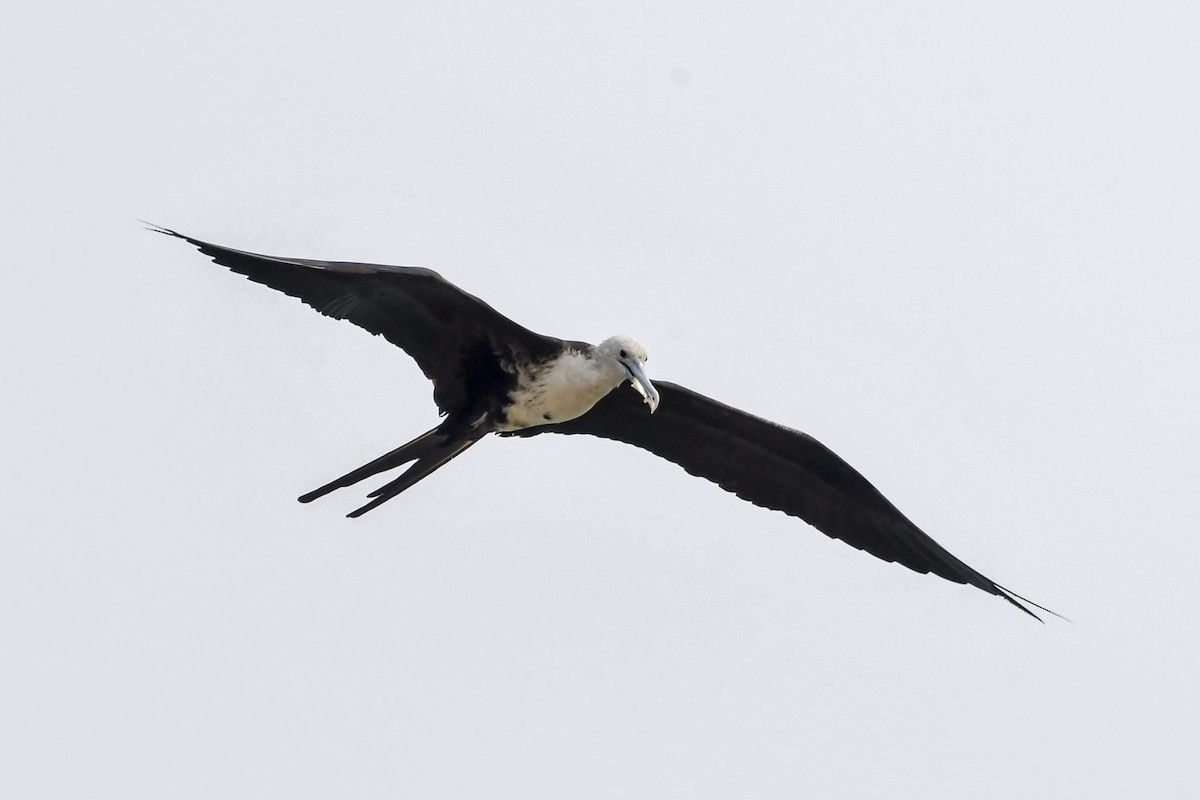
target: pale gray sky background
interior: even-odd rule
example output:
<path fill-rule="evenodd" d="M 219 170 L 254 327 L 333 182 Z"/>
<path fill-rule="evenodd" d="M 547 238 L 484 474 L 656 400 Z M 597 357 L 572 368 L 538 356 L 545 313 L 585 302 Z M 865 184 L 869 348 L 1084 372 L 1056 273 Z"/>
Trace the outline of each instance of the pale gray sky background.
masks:
<path fill-rule="evenodd" d="M 659 3 L 201 4 L 147 4 L 13 4 L 0 31 L 4 277 L 3 535 L 0 544 L 0 794 L 7 798 L 418 797 L 1186 797 L 1196 793 L 1200 542 L 1196 519 L 1200 314 L 1200 5 L 1184 2 Z M 994 597 L 880 562 L 629 447 L 585 439 L 493 440 L 359 522 L 343 518 L 363 497 L 357 488 L 304 507 L 294 497 L 432 426 L 431 389 L 411 360 L 386 343 L 215 267 L 185 245 L 142 231 L 137 217 L 257 252 L 428 265 L 536 331 L 595 341 L 625 331 L 649 346 L 651 374 L 812 433 L 850 461 L 928 532 L 980 571 L 1075 620 L 1038 625 Z"/>

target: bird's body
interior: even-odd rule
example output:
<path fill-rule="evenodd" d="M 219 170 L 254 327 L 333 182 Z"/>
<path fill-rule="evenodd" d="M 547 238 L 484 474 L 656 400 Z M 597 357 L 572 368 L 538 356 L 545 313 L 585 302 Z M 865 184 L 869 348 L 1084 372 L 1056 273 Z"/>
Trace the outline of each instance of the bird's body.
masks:
<path fill-rule="evenodd" d="M 615 359 L 597 357 L 596 349 L 589 346 L 566 347 L 561 354 L 552 360 L 524 368 L 519 372 L 516 387 L 510 394 L 511 404 L 506 407 L 504 421 L 495 428 L 499 432 L 512 432 L 538 426 L 569 421 L 585 414 L 601 399 L 627 378 Z"/>
<path fill-rule="evenodd" d="M 300 498 L 302 503 L 411 462 L 403 474 L 368 495 L 374 499 L 349 515 L 358 517 L 415 484 L 491 433 L 506 436 L 529 436 L 543 433 L 588 434 L 629 443 L 667 459 L 752 503 L 802 518 L 826 534 L 880 557 L 1000 596 L 1036 618 L 1026 604 L 1042 608 L 1000 586 L 957 559 L 914 525 L 852 467 L 811 437 L 722 404 L 672 383 L 651 384 L 645 373 L 646 349 L 628 336 L 614 336 L 596 346 L 539 335 L 515 323 L 428 269 L 265 256 L 220 246 L 157 227 L 156 231 L 188 241 L 218 263 L 257 282 L 299 298 L 325 315 L 348 320 L 404 349 L 434 384 L 434 400 L 445 419 L 434 429 Z M 638 394 L 614 390 L 627 380 Z"/>

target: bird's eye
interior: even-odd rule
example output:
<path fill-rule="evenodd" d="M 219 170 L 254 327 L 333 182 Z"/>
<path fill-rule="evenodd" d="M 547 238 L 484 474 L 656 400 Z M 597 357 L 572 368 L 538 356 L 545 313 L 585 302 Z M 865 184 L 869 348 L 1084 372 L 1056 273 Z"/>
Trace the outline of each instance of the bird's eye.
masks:
<path fill-rule="evenodd" d="M 626 358 L 627 354 L 626 350 L 622 349 L 619 354 L 621 358 Z"/>

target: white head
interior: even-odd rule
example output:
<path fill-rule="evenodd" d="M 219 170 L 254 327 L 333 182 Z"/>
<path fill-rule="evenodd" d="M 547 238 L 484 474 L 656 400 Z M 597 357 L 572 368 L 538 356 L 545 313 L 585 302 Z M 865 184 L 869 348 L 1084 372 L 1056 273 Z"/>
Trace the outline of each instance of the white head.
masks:
<path fill-rule="evenodd" d="M 643 396 L 645 403 L 649 405 L 652 414 L 659 404 L 659 395 L 645 374 L 644 365 L 648 358 L 648 353 L 642 345 L 629 336 L 619 335 L 604 340 L 596 349 L 597 357 L 614 359 L 620 366 L 634 389 Z"/>

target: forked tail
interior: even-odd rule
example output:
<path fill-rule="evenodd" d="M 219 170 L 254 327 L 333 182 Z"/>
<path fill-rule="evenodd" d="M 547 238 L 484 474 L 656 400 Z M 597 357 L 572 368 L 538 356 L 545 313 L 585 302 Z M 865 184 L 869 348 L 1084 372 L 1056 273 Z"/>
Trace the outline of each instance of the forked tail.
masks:
<path fill-rule="evenodd" d="M 467 449 L 481 438 L 473 432 L 465 437 L 458 425 L 451 429 L 446 423 L 317 489 L 298 498 L 301 503 L 308 503 L 337 489 L 347 487 L 374 475 L 394 468 L 411 461 L 416 462 L 397 478 L 367 495 L 375 499 L 350 513 L 348 517 L 358 517 L 399 494 L 450 461 Z"/>

